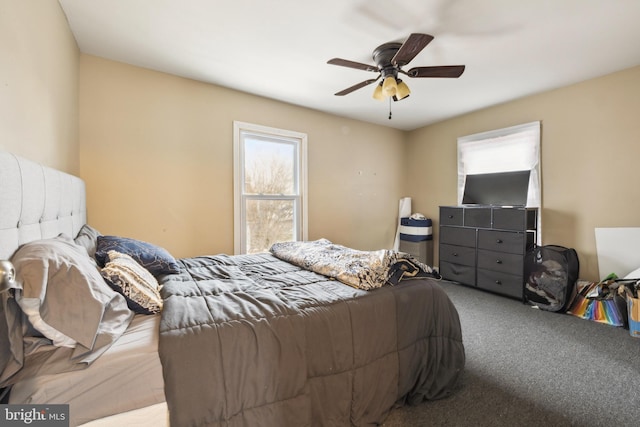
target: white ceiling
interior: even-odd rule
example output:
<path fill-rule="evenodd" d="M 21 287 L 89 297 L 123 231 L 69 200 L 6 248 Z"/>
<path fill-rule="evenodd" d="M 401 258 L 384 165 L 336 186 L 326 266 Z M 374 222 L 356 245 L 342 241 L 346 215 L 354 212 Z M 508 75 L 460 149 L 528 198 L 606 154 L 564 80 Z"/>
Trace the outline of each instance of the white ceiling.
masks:
<path fill-rule="evenodd" d="M 405 130 L 410 130 L 488 106 L 640 65 L 640 0 L 232 0 L 59 0 L 81 52 L 218 85 L 330 113 Z M 362 81 L 376 77 L 375 73 L 327 64 L 327 60 L 336 57 L 374 65 L 371 54 L 378 45 L 391 41 L 403 41 L 413 32 L 432 34 L 436 38 L 405 67 L 465 64 L 467 69 L 459 79 L 403 78 L 412 91 L 411 96 L 392 105 L 393 118 L 388 120 L 389 102 L 372 100 L 373 84 L 343 97 L 332 94 Z"/>

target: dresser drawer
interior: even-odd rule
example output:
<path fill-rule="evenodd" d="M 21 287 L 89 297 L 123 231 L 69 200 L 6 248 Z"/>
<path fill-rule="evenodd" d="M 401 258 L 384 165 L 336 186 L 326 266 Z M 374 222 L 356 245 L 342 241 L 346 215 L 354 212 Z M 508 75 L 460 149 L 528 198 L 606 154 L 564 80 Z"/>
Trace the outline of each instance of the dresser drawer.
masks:
<path fill-rule="evenodd" d="M 440 242 L 442 243 L 463 246 L 472 247 L 476 247 L 476 229 L 472 228 L 452 227 L 440 226 Z"/>
<path fill-rule="evenodd" d="M 528 229 L 535 229 L 537 225 L 537 211 L 534 209 L 496 208 L 493 211 L 493 227 L 497 229 L 513 230 L 520 231 Z"/>
<path fill-rule="evenodd" d="M 525 234 L 521 233 L 505 231 L 483 230 L 478 230 L 478 248 L 524 255 L 525 239 Z"/>
<path fill-rule="evenodd" d="M 464 212 L 464 225 L 470 227 L 487 228 L 491 228 L 492 218 L 492 208 L 466 208 Z"/>
<path fill-rule="evenodd" d="M 510 274 L 522 275 L 523 273 L 524 260 L 523 255 L 485 250 L 478 250 L 477 259 L 477 264 L 478 268 L 481 268 L 494 271 L 498 271 Z"/>
<path fill-rule="evenodd" d="M 476 253 L 475 248 L 462 246 L 458 246 L 445 244 L 441 244 L 439 250 L 439 258 L 440 260 L 474 267 L 476 264 Z"/>
<path fill-rule="evenodd" d="M 463 225 L 464 211 L 462 208 L 450 207 L 440 207 L 440 225 L 454 225 L 461 226 Z"/>
<path fill-rule="evenodd" d="M 524 283 L 522 275 L 513 275 L 500 272 L 482 269 L 477 269 L 477 284 L 480 288 L 505 295 L 521 299 L 523 298 L 523 289 Z"/>
<path fill-rule="evenodd" d="M 446 279 L 470 285 L 475 285 L 475 267 L 469 266 L 460 265 L 448 262 L 440 261 L 440 269 L 439 274 L 445 279 Z"/>

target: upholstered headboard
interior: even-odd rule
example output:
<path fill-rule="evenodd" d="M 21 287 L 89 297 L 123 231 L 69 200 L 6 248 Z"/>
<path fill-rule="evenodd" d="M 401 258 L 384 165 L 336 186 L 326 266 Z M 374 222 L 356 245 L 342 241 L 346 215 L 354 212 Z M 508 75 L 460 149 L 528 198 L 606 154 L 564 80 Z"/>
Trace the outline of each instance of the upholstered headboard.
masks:
<path fill-rule="evenodd" d="M 73 239 L 86 221 L 86 198 L 84 181 L 77 177 L 36 163 L 7 152 L 0 151 L 0 259 L 9 259 L 19 246 L 27 242 L 56 236 L 63 232 Z"/>

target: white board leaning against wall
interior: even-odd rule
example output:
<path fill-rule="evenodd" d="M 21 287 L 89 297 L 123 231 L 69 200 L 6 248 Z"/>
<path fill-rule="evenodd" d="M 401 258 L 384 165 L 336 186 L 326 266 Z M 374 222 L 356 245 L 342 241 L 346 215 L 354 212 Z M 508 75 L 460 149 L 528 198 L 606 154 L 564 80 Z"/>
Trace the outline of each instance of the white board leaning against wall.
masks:
<path fill-rule="evenodd" d="M 613 228 L 595 228 L 595 235 L 599 274 L 601 280 L 611 273 L 615 273 L 619 277 L 623 278 L 636 270 L 640 269 L 640 250 L 638 249 L 640 245 L 640 227 L 615 227 Z"/>

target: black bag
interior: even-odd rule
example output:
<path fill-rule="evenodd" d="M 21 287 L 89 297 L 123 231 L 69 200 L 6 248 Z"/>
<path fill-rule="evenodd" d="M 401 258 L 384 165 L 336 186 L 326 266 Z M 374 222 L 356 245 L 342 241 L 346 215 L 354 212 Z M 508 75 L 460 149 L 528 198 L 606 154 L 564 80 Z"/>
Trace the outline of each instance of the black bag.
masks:
<path fill-rule="evenodd" d="M 554 245 L 546 245 L 544 246 L 537 246 L 527 252 L 525 259 L 525 281 L 524 298 L 525 302 L 544 310 L 565 313 L 576 294 L 576 284 L 579 274 L 579 260 L 575 249 Z"/>

